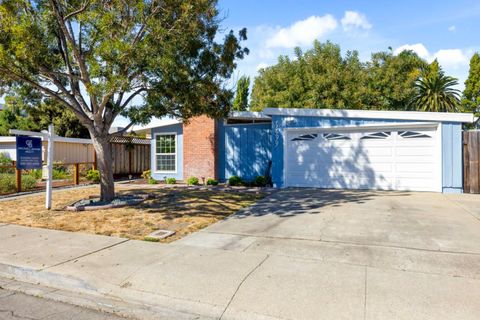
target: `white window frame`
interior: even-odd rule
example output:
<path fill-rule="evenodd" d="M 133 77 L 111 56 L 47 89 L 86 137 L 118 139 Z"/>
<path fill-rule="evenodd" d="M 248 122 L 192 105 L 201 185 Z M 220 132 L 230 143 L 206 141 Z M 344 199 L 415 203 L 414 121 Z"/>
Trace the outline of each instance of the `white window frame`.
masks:
<path fill-rule="evenodd" d="M 177 173 L 178 150 L 178 143 L 177 135 L 179 135 L 175 132 L 160 132 L 154 134 L 154 159 L 155 173 L 164 173 L 173 174 Z M 157 155 L 170 155 L 172 154 L 167 154 L 157 153 L 157 146 L 156 144 L 157 140 L 157 136 L 168 136 L 166 135 L 171 136 L 169 135 L 174 135 L 175 139 L 175 154 L 174 152 L 175 158 L 175 170 L 171 171 L 167 170 L 158 170 L 157 165 Z"/>

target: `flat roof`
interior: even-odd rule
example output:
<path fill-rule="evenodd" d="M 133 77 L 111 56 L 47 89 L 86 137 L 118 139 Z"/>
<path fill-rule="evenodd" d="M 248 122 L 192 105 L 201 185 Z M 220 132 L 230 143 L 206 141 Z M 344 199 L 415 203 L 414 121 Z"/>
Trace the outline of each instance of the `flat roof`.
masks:
<path fill-rule="evenodd" d="M 263 110 L 263 114 L 271 116 L 275 115 L 280 116 L 301 116 L 320 117 L 343 118 L 381 119 L 414 120 L 448 122 L 472 123 L 476 120 L 473 113 L 461 113 L 439 112 L 402 111 L 390 111 L 368 110 L 356 110 L 334 109 L 314 109 L 292 108 L 267 108 Z"/>

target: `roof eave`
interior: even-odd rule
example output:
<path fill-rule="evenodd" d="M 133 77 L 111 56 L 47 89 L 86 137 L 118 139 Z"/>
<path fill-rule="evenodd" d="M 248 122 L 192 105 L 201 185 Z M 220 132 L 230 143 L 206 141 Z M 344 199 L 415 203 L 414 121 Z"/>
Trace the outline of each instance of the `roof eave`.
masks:
<path fill-rule="evenodd" d="M 435 112 L 403 111 L 388 111 L 366 110 L 325 109 L 311 109 L 289 108 L 266 108 L 263 112 L 264 114 L 272 116 L 310 116 L 319 117 L 342 118 L 384 119 L 406 120 L 421 121 L 455 122 L 463 123 L 473 123 L 475 120 L 473 113 L 457 113 Z"/>

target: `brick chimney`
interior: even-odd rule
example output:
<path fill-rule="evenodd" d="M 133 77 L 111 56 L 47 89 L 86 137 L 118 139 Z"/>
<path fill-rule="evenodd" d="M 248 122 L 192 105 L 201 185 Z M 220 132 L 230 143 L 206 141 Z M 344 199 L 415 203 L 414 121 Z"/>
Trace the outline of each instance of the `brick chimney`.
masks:
<path fill-rule="evenodd" d="M 189 120 L 188 124 L 183 124 L 183 160 L 184 166 L 183 170 L 184 180 L 186 180 L 190 177 L 197 177 L 202 184 L 202 177 L 204 177 L 205 181 L 209 178 L 217 179 L 216 164 L 216 121 L 206 116 L 199 116 Z"/>

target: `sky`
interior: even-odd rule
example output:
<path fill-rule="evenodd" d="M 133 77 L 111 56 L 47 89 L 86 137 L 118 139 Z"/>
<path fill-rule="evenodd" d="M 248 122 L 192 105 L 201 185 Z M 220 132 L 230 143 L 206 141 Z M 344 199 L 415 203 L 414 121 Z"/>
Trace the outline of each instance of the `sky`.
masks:
<path fill-rule="evenodd" d="M 468 75 L 469 61 L 475 51 L 480 51 L 480 38 L 478 34 L 480 27 L 480 1 L 411 0 L 393 1 L 344 1 L 284 0 L 280 1 L 262 0 L 220 0 L 219 5 L 223 19 L 221 26 L 226 31 L 232 29 L 236 31 L 243 27 L 247 27 L 248 39 L 244 45 L 250 49 L 249 57 L 239 62 L 235 76 L 236 80 L 242 75 L 247 75 L 253 78 L 257 75 L 260 68 L 275 64 L 279 55 L 293 56 L 293 50 L 297 45 L 303 49 L 311 48 L 313 41 L 317 39 L 322 42 L 329 40 L 340 45 L 343 53 L 349 50 L 357 50 L 363 62 L 369 60 L 372 52 L 386 51 L 390 46 L 396 54 L 405 49 L 411 49 L 428 61 L 433 61 L 436 57 L 447 75 L 453 76 L 459 79 L 459 89 L 463 89 L 465 81 Z"/>

